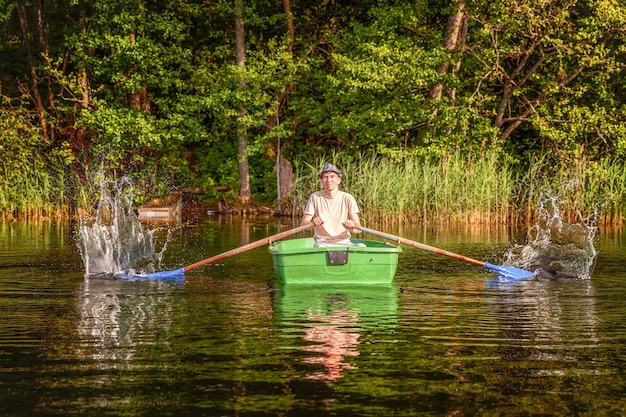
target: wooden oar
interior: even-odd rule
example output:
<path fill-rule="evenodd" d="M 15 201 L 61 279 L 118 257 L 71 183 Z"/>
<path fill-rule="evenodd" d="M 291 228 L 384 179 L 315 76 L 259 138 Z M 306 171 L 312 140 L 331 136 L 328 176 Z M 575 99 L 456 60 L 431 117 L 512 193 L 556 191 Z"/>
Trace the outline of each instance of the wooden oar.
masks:
<path fill-rule="evenodd" d="M 355 227 L 357 230 L 387 239 L 399 242 L 397 243 L 413 246 L 427 251 L 446 256 L 466 262 L 495 271 L 503 277 L 513 280 L 518 280 L 533 277 L 535 274 L 531 272 L 521 269 L 508 266 L 500 266 L 477 260 L 461 255 L 431 246 L 425 244 L 375 230 L 362 227 Z"/>
<path fill-rule="evenodd" d="M 276 234 L 262 239 L 225 252 L 195 263 L 175 270 L 152 273 L 153 274 L 131 276 L 132 279 L 156 279 L 182 277 L 187 271 L 207 265 L 218 261 L 264 245 L 274 241 L 277 241 L 293 235 L 299 232 L 307 230 L 315 226 L 312 222 L 311 223 L 304 225 L 285 231 Z"/>

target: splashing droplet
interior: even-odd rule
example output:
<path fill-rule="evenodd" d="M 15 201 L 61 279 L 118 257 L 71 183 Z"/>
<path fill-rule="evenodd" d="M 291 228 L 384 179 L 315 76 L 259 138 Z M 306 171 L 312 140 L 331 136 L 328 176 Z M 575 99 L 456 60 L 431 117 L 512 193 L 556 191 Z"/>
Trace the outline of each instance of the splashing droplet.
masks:
<path fill-rule="evenodd" d="M 93 217 L 80 218 L 78 246 L 85 266 L 85 277 L 104 276 L 126 276 L 130 274 L 142 273 L 146 274 L 153 273 L 160 262 L 167 244 L 157 253 L 153 241 L 153 234 L 159 229 L 145 230 L 132 209 L 132 183 L 129 178 L 125 177 L 117 181 L 102 181 L 100 186 L 101 190 L 101 196 Z"/>
<path fill-rule="evenodd" d="M 579 223 L 568 223 L 561 216 L 558 198 L 546 192 L 541 199 L 537 224 L 528 229 L 527 244 L 516 246 L 508 253 L 506 264 L 536 272 L 539 277 L 554 278 L 589 279 L 594 268 L 597 254 L 593 242 L 597 228 L 594 226 L 597 213 L 589 219 L 581 219 Z"/>

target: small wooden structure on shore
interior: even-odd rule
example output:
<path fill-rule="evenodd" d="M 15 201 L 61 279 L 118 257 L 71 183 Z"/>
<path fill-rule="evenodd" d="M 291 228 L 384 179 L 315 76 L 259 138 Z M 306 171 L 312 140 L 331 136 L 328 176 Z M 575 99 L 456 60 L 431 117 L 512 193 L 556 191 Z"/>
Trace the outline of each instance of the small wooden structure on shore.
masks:
<path fill-rule="evenodd" d="M 182 222 L 182 192 L 172 192 L 168 197 L 154 199 L 144 205 L 138 207 L 138 218 L 140 222 L 161 223 L 175 223 L 177 224 Z"/>

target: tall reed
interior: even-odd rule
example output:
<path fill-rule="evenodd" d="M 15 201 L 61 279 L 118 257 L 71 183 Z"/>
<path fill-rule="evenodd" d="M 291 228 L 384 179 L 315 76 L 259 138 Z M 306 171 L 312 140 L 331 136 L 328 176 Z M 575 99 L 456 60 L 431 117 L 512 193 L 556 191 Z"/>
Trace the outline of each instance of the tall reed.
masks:
<path fill-rule="evenodd" d="M 0 219 L 14 219 L 18 218 L 29 219 L 63 215 L 67 210 L 67 200 L 64 196 L 66 191 L 60 181 L 58 181 L 59 177 L 42 169 L 32 169 L 22 166 L 20 170 L 8 170 L 4 163 L 2 175 L 2 185 L 0 189 Z"/>
<path fill-rule="evenodd" d="M 354 195 L 360 205 L 364 220 L 385 224 L 421 223 L 456 224 L 479 224 L 512 223 L 535 220 L 540 200 L 548 189 L 561 199 L 563 216 L 575 220 L 589 217 L 606 224 L 623 224 L 626 200 L 626 172 L 622 163 L 614 159 L 593 163 L 583 159 L 572 165 L 550 166 L 546 157 L 536 156 L 522 167 L 509 162 L 496 151 L 465 153 L 456 151 L 437 158 L 416 156 L 407 157 L 400 161 L 370 156 L 351 157 L 342 154 L 320 157 L 309 163 L 296 162 L 297 178 L 292 201 L 295 215 L 301 215 L 310 193 L 322 188 L 317 175 L 326 162 L 334 162 L 344 173 L 342 189 Z"/>
<path fill-rule="evenodd" d="M 24 108 L 11 106 L 9 100 L 4 97 L 0 97 L 0 218 L 33 218 L 47 215 L 56 209 L 60 190 L 50 163 L 54 161 L 54 156 L 51 155 L 49 142 L 41 135 L 39 129 L 30 123 L 31 114 Z M 62 170 L 54 172 L 62 173 Z"/>

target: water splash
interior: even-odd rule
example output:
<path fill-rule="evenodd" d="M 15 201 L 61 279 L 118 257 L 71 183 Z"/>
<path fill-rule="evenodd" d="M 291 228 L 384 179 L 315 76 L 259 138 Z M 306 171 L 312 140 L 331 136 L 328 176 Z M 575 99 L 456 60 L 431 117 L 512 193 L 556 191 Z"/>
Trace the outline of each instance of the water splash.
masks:
<path fill-rule="evenodd" d="M 547 191 L 541 199 L 537 224 L 530 228 L 527 234 L 527 244 L 515 246 L 507 256 L 506 264 L 534 272 L 541 277 L 554 278 L 589 279 L 594 268 L 597 254 L 593 242 L 597 229 L 596 225 L 597 213 L 586 219 L 581 218 L 578 223 L 568 223 L 561 217 L 559 199 Z"/>
<path fill-rule="evenodd" d="M 153 273 L 158 265 L 167 246 L 167 241 L 158 253 L 153 242 L 153 234 L 159 229 L 145 230 L 132 209 L 133 189 L 131 179 L 124 177 L 118 181 L 102 181 L 100 186 L 101 190 L 101 196 L 93 217 L 81 217 L 80 221 L 78 245 L 85 267 L 85 277 L 108 276 L 125 277 Z"/>

